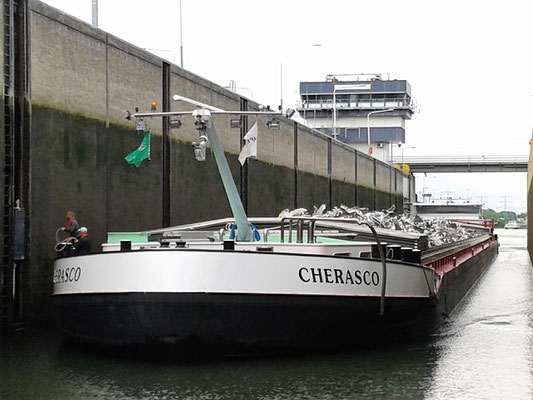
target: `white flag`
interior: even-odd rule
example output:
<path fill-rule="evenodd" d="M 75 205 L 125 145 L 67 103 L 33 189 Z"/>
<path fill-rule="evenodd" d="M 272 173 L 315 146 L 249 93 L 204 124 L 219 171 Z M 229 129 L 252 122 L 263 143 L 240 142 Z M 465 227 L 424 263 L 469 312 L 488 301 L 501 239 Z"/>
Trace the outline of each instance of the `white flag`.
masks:
<path fill-rule="evenodd" d="M 238 158 L 239 162 L 243 165 L 248 157 L 252 157 L 257 158 L 257 132 L 258 134 L 257 125 L 257 121 L 244 137 L 245 143 Z"/>

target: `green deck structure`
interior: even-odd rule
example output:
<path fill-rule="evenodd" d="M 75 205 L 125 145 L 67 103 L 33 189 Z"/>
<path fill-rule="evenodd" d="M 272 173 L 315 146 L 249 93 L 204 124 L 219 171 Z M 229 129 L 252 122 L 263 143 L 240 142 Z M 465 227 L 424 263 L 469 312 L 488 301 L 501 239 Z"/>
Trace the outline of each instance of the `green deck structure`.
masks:
<path fill-rule="evenodd" d="M 115 244 L 119 243 L 123 240 L 126 241 L 130 241 L 133 243 L 148 243 L 148 233 L 124 233 L 120 232 L 118 233 L 107 233 L 107 243 L 111 244 Z"/>

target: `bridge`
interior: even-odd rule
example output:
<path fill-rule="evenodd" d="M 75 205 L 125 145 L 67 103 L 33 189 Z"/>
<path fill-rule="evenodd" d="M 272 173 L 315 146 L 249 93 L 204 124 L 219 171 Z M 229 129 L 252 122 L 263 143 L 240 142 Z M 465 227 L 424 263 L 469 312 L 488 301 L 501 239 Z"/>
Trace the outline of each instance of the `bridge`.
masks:
<path fill-rule="evenodd" d="M 425 156 L 395 157 L 394 164 L 408 164 L 412 173 L 453 173 L 476 172 L 527 172 L 528 161 L 529 157 L 526 155 L 514 156 L 510 155 L 496 156 L 487 156 L 481 155 L 477 156 Z"/>

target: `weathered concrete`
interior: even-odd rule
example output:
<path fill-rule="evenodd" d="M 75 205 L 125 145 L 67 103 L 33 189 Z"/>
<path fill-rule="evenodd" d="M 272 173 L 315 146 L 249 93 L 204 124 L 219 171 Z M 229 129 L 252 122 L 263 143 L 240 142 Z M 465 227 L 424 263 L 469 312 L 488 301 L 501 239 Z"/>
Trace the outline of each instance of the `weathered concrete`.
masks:
<path fill-rule="evenodd" d="M 36 1 L 30 0 L 29 5 L 27 84 L 32 90 L 24 93 L 27 98 L 28 151 L 24 152 L 25 167 L 20 171 L 28 189 L 27 201 L 23 205 L 27 211 L 26 261 L 23 266 L 29 286 L 24 300 L 27 320 L 33 321 L 49 316 L 49 299 L 56 229 L 64 224 L 64 212 L 69 209 L 76 211 L 79 223 L 89 228 L 94 249 L 98 250 L 108 231 L 141 230 L 228 216 L 230 211 L 211 151 L 204 163 L 195 162 L 190 143 L 199 137 L 189 116 L 181 117 L 182 127 L 177 131 L 169 131 L 161 119 L 148 120 L 151 136 L 151 161 L 144 161 L 138 169 L 125 163 L 124 156 L 139 146 L 142 135 L 133 131 L 133 124 L 123 120 L 123 110 L 137 107 L 147 110 L 152 101 L 172 111 L 192 110 L 190 105 L 169 100 L 174 93 L 227 110 L 239 110 L 244 98 L 188 71 L 182 69 L 108 34 Z M 241 130 L 230 128 L 228 116 L 217 116 L 216 127 L 236 181 L 247 201 L 249 215 L 257 216 L 276 215 L 284 208 L 303 207 L 310 209 L 323 203 L 329 206 L 342 204 L 384 208 L 402 203 L 403 178 L 387 166 L 305 126 L 281 117 L 280 131 L 269 131 L 266 126 L 267 117 L 259 117 L 258 158 L 241 167 L 237 160 L 241 147 Z M 257 110 L 259 105 L 247 99 L 247 109 Z M 255 123 L 256 117 L 247 117 L 248 129 Z"/>
<path fill-rule="evenodd" d="M 358 153 L 357 162 L 357 181 L 358 185 L 361 185 L 370 188 L 374 188 L 374 160 L 373 158 L 362 153 Z"/>
<path fill-rule="evenodd" d="M 299 171 L 317 175 L 319 176 L 328 177 L 328 137 L 306 127 L 299 127 L 298 132 L 298 169 Z"/>
<path fill-rule="evenodd" d="M 356 184 L 356 173 L 354 164 L 355 160 L 355 150 L 338 142 L 332 142 L 332 150 L 331 159 L 332 169 L 331 176 L 333 179 L 352 184 Z"/>
<path fill-rule="evenodd" d="M 314 206 L 318 206 L 322 204 L 329 205 L 329 181 L 327 177 L 303 172 L 298 172 L 298 178 L 297 197 L 298 195 L 297 203 L 298 207 L 302 207 L 312 211 Z"/>
<path fill-rule="evenodd" d="M 393 188 L 391 184 L 391 170 L 390 166 L 380 162 L 376 162 L 375 166 L 376 170 L 376 200 L 375 209 L 381 209 L 389 207 L 391 204 L 395 204 L 391 200 L 390 194 L 393 193 Z"/>
<path fill-rule="evenodd" d="M 266 124 L 268 119 L 264 117 L 257 118 L 258 126 L 258 159 L 268 163 L 289 168 L 294 168 L 294 123 L 289 121 L 282 121 L 280 130 L 268 130 Z M 256 119 L 250 117 L 248 124 L 250 128 L 254 123 Z"/>
<path fill-rule="evenodd" d="M 397 199 L 396 206 L 396 210 L 400 212 L 402 210 L 403 204 L 403 172 L 397 169 L 396 168 L 394 172 L 395 178 L 395 195 Z"/>
<path fill-rule="evenodd" d="M 249 202 L 249 214 L 256 216 L 277 216 L 283 208 L 292 208 L 295 201 L 294 197 L 295 191 L 295 187 L 294 170 L 289 168 L 277 166 L 273 164 L 269 164 L 258 160 L 252 160 L 249 164 L 249 181 L 248 185 L 250 201 Z M 225 195 L 221 200 L 226 202 Z"/>
<path fill-rule="evenodd" d="M 332 179 L 331 205 L 339 205 L 343 204 L 348 205 L 357 204 L 356 199 L 356 186 L 347 182 L 338 180 Z"/>
<path fill-rule="evenodd" d="M 529 160 L 527 168 L 527 248 L 529 252 L 529 258 L 533 261 L 533 185 L 530 183 L 533 182 L 533 150 L 532 143 L 530 140 L 529 145 Z"/>

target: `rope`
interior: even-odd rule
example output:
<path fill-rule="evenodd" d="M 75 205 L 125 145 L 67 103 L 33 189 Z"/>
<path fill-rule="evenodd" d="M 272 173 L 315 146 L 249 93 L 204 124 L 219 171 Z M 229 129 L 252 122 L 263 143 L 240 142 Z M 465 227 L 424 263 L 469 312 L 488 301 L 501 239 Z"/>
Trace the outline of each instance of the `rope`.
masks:
<path fill-rule="evenodd" d="M 76 239 L 75 237 L 67 237 L 66 239 L 60 240 L 59 237 L 59 232 L 62 232 L 63 230 L 64 229 L 60 228 L 56 231 L 56 236 L 55 234 L 57 245 L 56 243 L 55 248 L 54 248 L 56 252 L 60 252 L 64 250 L 69 243 L 73 243 L 77 240 Z"/>
<path fill-rule="evenodd" d="M 387 277 L 386 256 L 383 250 L 379 236 L 374 228 L 370 223 L 361 221 L 355 221 L 360 225 L 366 225 L 371 231 L 375 239 L 377 244 L 382 266 L 382 283 L 380 301 L 380 316 L 384 316 L 385 304 L 386 283 Z"/>

